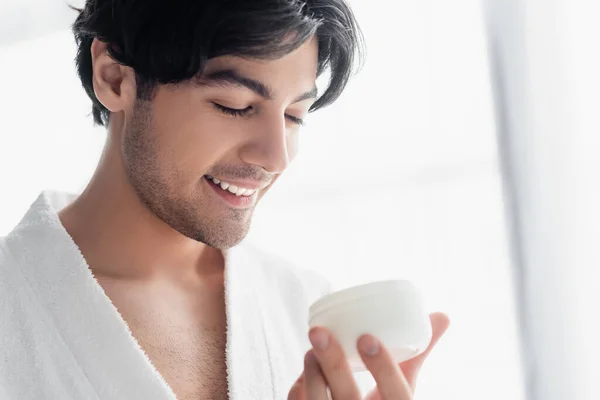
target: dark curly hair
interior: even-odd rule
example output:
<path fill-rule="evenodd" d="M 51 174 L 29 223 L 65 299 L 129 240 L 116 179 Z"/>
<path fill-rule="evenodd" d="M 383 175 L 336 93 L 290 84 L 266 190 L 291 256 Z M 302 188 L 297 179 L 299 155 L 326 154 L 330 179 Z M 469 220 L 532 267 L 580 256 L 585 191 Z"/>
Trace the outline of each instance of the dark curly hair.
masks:
<path fill-rule="evenodd" d="M 259 59 L 276 59 L 292 51 L 316 34 L 318 42 L 318 75 L 329 69 L 330 75 L 327 88 L 311 107 L 310 112 L 332 103 L 340 96 L 355 68 L 362 64 L 364 45 L 361 31 L 349 6 L 344 0 L 87 0 L 83 9 L 77 9 L 79 14 L 72 27 L 77 45 L 76 67 L 83 86 L 93 103 L 92 114 L 96 124 L 107 125 L 109 112 L 96 98 L 92 84 L 91 44 L 94 38 L 107 43 L 109 55 L 120 64 L 132 67 L 135 72 L 138 98 L 151 99 L 157 85 L 182 82 L 201 74 L 207 60 L 217 56 L 230 55 Z"/>

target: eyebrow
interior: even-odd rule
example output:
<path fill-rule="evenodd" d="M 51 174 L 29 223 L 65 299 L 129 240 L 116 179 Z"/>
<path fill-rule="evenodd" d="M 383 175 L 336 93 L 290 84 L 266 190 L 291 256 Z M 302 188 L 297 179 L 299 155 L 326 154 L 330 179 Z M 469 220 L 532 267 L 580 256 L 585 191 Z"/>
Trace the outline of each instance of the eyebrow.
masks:
<path fill-rule="evenodd" d="M 225 69 L 212 72 L 206 75 L 201 76 L 196 79 L 196 83 L 201 86 L 218 87 L 223 87 L 236 86 L 246 88 L 267 100 L 272 100 L 274 96 L 272 89 L 265 84 L 257 80 L 245 76 L 233 69 Z M 317 97 L 317 86 L 295 98 L 292 103 L 297 103 L 309 99 Z"/>

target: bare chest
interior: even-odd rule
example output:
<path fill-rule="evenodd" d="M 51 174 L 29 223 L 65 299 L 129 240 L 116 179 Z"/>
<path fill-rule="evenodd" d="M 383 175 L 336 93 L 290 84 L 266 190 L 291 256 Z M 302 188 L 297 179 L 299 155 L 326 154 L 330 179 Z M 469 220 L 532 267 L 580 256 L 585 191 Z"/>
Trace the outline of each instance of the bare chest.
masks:
<path fill-rule="evenodd" d="M 165 292 L 161 294 L 147 293 L 145 289 L 128 287 L 108 282 L 100 283 L 129 326 L 134 336 L 154 366 L 173 390 L 178 400 L 227 399 L 227 375 L 225 358 L 226 342 L 226 323 L 224 299 L 218 292 L 211 295 L 189 296 Z"/>

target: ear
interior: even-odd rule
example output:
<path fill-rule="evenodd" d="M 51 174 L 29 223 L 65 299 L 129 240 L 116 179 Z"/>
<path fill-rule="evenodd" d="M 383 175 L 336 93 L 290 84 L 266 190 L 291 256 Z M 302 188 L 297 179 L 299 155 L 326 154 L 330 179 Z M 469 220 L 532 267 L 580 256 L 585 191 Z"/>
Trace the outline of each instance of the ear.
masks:
<path fill-rule="evenodd" d="M 109 54 L 107 50 L 107 44 L 95 38 L 92 43 L 91 48 L 93 89 L 98 101 L 112 113 L 117 113 L 123 111 L 127 111 L 132 108 L 136 95 L 135 74 L 132 68 L 124 66 L 115 61 Z"/>

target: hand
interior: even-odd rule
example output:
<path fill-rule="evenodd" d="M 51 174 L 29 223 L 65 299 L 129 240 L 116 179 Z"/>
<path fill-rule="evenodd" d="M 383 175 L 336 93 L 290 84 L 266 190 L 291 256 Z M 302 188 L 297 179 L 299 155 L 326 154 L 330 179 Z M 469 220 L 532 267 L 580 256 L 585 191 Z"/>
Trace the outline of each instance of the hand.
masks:
<path fill-rule="evenodd" d="M 292 387 L 289 393 L 288 400 L 326 400 L 330 398 L 327 392 L 329 388 L 332 400 L 359 400 L 361 396 L 360 391 L 353 377 L 345 356 L 339 343 L 327 329 L 320 327 L 313 327 L 309 333 L 313 348 L 305 354 L 304 371 Z M 433 332 L 431 341 L 426 351 L 417 357 L 399 364 L 395 363 L 387 349 L 375 338 L 369 335 L 362 335 L 357 342 L 360 356 L 378 385 L 367 395 L 366 400 L 412 400 L 416 385 L 417 376 L 421 367 L 435 345 L 449 326 L 449 319 L 444 313 L 432 313 L 430 317 Z M 367 350 L 370 344 L 374 344 L 378 351 L 370 355 Z M 319 341 L 319 334 L 323 334 L 324 341 Z M 325 341 L 327 347 L 321 346 Z"/>

